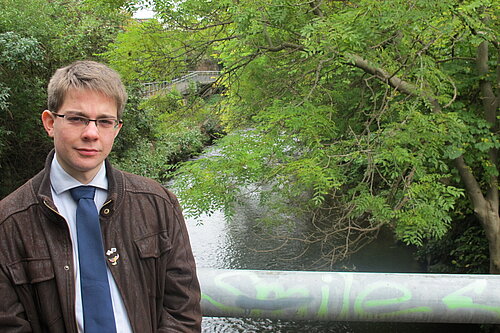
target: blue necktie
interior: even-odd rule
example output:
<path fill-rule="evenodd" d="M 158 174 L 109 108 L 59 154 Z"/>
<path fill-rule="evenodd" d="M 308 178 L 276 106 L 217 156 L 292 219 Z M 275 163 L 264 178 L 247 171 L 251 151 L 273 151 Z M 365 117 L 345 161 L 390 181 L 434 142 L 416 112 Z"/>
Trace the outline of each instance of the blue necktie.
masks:
<path fill-rule="evenodd" d="M 103 244 L 98 213 L 94 201 L 95 187 L 89 186 L 81 186 L 70 190 L 72 197 L 77 203 L 76 218 L 79 258 L 81 293 L 83 307 L 84 327 L 84 333 L 116 333 L 114 315 L 107 275 Z"/>

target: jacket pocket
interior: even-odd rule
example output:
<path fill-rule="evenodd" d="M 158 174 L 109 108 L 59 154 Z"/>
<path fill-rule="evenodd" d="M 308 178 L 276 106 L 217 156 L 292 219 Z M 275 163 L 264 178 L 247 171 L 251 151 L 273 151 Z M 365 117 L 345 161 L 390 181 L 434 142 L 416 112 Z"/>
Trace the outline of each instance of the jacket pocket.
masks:
<path fill-rule="evenodd" d="M 44 331 L 48 331 L 60 327 L 64 327 L 60 305 L 59 296 L 55 280 L 55 275 L 51 258 L 28 258 L 12 263 L 6 265 L 7 270 L 12 280 L 34 331 L 40 330 Z"/>
<path fill-rule="evenodd" d="M 7 265 L 7 268 L 10 274 L 15 285 L 34 284 L 49 280 L 55 278 L 53 267 L 50 258 L 39 258 L 33 259 L 25 259 L 18 262 L 12 263 Z"/>
<path fill-rule="evenodd" d="M 167 231 L 160 231 L 160 232 L 144 236 L 134 241 L 138 250 L 139 255 L 142 259 L 151 258 L 158 258 L 164 254 L 170 251 L 172 247 L 170 239 Z"/>
<path fill-rule="evenodd" d="M 160 302 L 163 297 L 165 286 L 164 286 L 167 263 L 169 259 L 168 254 L 172 247 L 171 241 L 166 230 L 155 233 L 146 235 L 134 241 L 137 248 L 139 257 L 141 262 L 139 266 L 140 266 L 141 275 L 140 279 L 145 290 L 150 298 L 150 302 Z"/>

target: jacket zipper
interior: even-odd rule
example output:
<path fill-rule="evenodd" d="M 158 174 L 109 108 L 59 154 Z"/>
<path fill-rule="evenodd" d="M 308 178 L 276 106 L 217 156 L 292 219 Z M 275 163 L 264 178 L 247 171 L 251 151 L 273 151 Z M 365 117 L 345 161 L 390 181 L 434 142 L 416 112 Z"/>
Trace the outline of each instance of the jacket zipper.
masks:
<path fill-rule="evenodd" d="M 43 200 L 43 202 L 46 207 L 66 221 L 65 217 L 61 215 L 58 211 L 54 209 L 48 204 L 46 200 Z M 69 331 L 76 332 L 78 331 L 76 320 L 76 316 L 73 315 L 74 319 L 75 320 L 71 323 L 73 324 L 72 330 L 70 327 Z M 70 312 L 68 317 L 71 318 L 75 311 L 74 307 L 73 306 L 73 311 L 68 311 Z M 68 294 L 69 300 L 68 304 L 71 304 L 71 294 Z M 73 286 L 74 288 L 74 284 L 69 281 L 69 287 Z M 72 242 L 70 236 L 70 242 L 71 246 L 73 246 Z M 66 223 L 66 227 L 68 227 L 67 222 Z"/>

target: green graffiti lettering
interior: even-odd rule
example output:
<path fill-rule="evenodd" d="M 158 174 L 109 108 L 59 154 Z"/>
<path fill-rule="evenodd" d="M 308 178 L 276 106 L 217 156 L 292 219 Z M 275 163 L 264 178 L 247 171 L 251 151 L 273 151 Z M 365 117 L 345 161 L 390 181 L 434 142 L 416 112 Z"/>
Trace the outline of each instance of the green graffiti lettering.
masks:
<path fill-rule="evenodd" d="M 329 286 L 322 286 L 321 291 L 322 298 L 321 299 L 321 303 L 317 313 L 318 318 L 319 317 L 326 317 L 328 313 L 329 294 L 330 290 Z"/>
<path fill-rule="evenodd" d="M 345 286 L 343 296 L 342 304 L 342 308 L 338 318 L 341 319 L 347 319 L 348 314 L 350 305 L 350 294 L 353 282 L 353 276 L 351 274 L 344 276 L 345 282 Z"/>
<path fill-rule="evenodd" d="M 487 284 L 487 280 L 477 280 L 462 288 L 444 297 L 441 301 L 450 309 L 477 309 L 495 312 L 500 317 L 500 307 L 489 306 L 487 305 L 475 303 L 472 297 L 466 296 L 464 294 L 469 292 L 477 294 L 481 294 L 485 291 Z"/>
<path fill-rule="evenodd" d="M 432 311 L 431 308 L 423 306 L 393 311 L 383 311 L 385 306 L 386 307 L 393 305 L 401 304 L 410 300 L 412 297 L 411 291 L 402 285 L 396 284 L 389 284 L 386 282 L 377 282 L 372 284 L 355 299 L 354 309 L 356 314 L 361 317 L 397 317 L 398 315 L 411 313 L 426 312 Z M 375 291 L 382 289 L 391 289 L 396 290 L 402 293 L 402 296 L 393 298 L 378 299 L 372 300 L 365 300 L 369 295 Z M 371 308 L 371 311 L 366 311 L 365 308 Z"/>
<path fill-rule="evenodd" d="M 237 307 L 232 306 L 228 306 L 217 301 L 210 297 L 210 296 L 203 293 L 202 292 L 201 299 L 204 300 L 205 300 L 209 302 L 209 303 L 217 308 L 223 312 L 228 312 L 232 313 L 235 311 L 239 312 L 242 314 L 245 312 L 241 309 Z"/>

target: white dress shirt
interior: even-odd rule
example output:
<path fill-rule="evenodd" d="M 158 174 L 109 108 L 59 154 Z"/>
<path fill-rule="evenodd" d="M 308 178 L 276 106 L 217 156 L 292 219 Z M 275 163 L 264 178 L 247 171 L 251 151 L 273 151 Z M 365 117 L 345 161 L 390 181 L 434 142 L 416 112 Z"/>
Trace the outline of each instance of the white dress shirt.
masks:
<path fill-rule="evenodd" d="M 77 326 L 80 333 L 84 333 L 83 320 L 83 313 L 81 291 L 78 247 L 77 242 L 76 219 L 76 212 L 77 204 L 73 199 L 69 190 L 76 187 L 84 185 L 67 173 L 61 166 L 57 160 L 57 156 L 55 155 L 51 165 L 50 179 L 51 181 L 51 190 L 54 203 L 61 215 L 66 219 L 69 229 L 72 242 L 76 291 L 76 302 L 75 306 Z M 132 330 L 121 295 L 108 267 L 106 266 L 116 324 L 117 333 L 132 333 Z M 96 187 L 94 199 L 98 212 L 103 205 L 107 197 L 108 183 L 106 172 L 105 164 L 103 163 L 98 173 L 88 185 Z"/>

